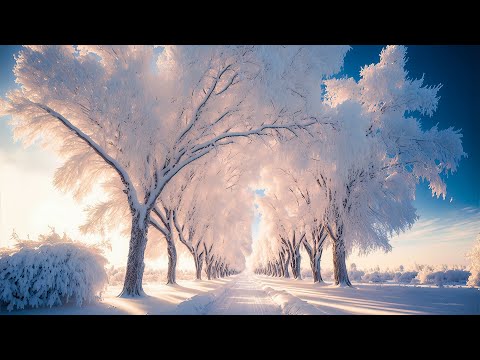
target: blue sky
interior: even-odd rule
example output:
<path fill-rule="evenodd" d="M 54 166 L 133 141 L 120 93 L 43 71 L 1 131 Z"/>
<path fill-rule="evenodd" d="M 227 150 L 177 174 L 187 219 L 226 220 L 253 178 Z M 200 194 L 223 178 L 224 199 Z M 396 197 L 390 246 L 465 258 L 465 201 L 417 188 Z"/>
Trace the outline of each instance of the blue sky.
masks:
<path fill-rule="evenodd" d="M 425 73 L 425 84 L 444 84 L 439 93 L 441 97 L 438 109 L 432 118 L 422 118 L 425 129 L 439 123 L 440 128 L 453 127 L 462 129 L 464 150 L 468 153 L 468 158 L 462 160 L 457 173 L 447 178 L 447 200 L 433 198 L 426 184 L 419 184 L 415 202 L 420 218 L 419 222 L 408 232 L 392 239 L 393 251 L 386 255 L 379 253 L 360 258 L 353 256 L 350 260 L 364 266 L 418 263 L 465 263 L 464 256 L 480 230 L 480 190 L 478 184 L 480 172 L 480 147 L 477 143 L 480 132 L 480 109 L 478 105 L 480 98 L 480 71 L 478 67 L 480 60 L 480 46 L 408 46 L 408 59 L 407 68 L 411 77 L 419 78 Z M 14 227 L 22 235 L 29 233 L 33 236 L 48 230 L 47 225 L 53 225 L 60 231 L 77 232 L 66 224 L 68 219 L 75 218 L 76 227 L 83 222 L 84 214 L 79 205 L 75 203 L 69 194 L 61 194 L 51 186 L 53 174 L 60 161 L 54 154 L 34 146 L 26 150 L 13 142 L 11 130 L 4 118 L 0 118 L 0 246 L 8 244 L 8 236 Z M 382 45 L 357 46 L 347 53 L 344 68 L 341 74 L 358 78 L 362 66 L 378 61 Z M 14 63 L 13 54 L 19 50 L 20 46 L 0 46 L 0 95 L 15 85 L 12 71 Z M 36 196 L 39 204 L 28 206 L 17 201 L 21 196 L 31 198 Z M 257 215 L 254 224 L 254 236 L 261 220 Z M 47 224 L 42 224 L 44 214 L 50 214 Z M 258 196 L 262 195 L 261 191 L 257 191 Z"/>

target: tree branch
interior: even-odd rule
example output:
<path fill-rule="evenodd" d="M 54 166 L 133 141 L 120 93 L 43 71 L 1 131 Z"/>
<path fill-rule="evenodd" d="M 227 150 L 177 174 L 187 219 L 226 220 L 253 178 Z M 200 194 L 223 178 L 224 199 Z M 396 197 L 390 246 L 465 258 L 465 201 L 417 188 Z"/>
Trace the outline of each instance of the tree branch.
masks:
<path fill-rule="evenodd" d="M 107 154 L 105 150 L 86 134 L 63 116 L 46 105 L 44 105 L 37 103 L 33 103 L 38 107 L 57 119 L 67 128 L 88 145 L 93 150 L 109 165 L 118 173 L 123 184 L 125 185 L 128 197 L 133 199 L 136 203 L 139 203 L 136 190 L 128 174 L 118 161 Z"/>

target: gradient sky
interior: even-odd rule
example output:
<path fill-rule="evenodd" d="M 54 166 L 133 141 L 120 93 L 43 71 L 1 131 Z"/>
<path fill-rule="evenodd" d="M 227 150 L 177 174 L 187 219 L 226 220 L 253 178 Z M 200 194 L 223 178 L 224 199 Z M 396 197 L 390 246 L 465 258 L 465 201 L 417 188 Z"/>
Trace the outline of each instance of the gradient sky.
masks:
<path fill-rule="evenodd" d="M 360 267 L 410 265 L 416 263 L 447 264 L 466 264 L 464 254 L 468 251 L 480 229 L 480 190 L 477 183 L 480 173 L 480 147 L 477 143 L 480 132 L 480 108 L 478 104 L 480 97 L 480 71 L 477 66 L 480 61 L 480 46 L 408 46 L 408 59 L 407 68 L 411 77 L 419 78 L 425 73 L 425 83 L 432 85 L 442 83 L 441 98 L 438 109 L 432 118 L 423 118 L 425 129 L 439 123 L 440 128 L 453 127 L 462 129 L 464 150 L 468 153 L 468 158 L 462 160 L 457 173 L 447 179 L 447 200 L 433 198 L 427 185 L 419 184 L 415 202 L 420 218 L 411 230 L 392 239 L 393 250 L 390 254 L 374 253 L 365 257 L 351 256 L 348 262 L 356 262 Z M 18 143 L 14 143 L 11 130 L 7 123 L 7 118 L 0 119 L 0 246 L 11 245 L 10 234 L 14 228 L 24 238 L 28 233 L 31 238 L 48 231 L 48 225 L 54 226 L 58 232 L 66 231 L 79 238 L 78 227 L 84 220 L 83 206 L 99 195 L 94 193 L 81 204 L 75 203 L 70 194 L 63 194 L 53 188 L 52 181 L 54 172 L 61 162 L 55 154 L 35 146 L 25 149 Z M 369 46 L 353 46 L 345 59 L 345 65 L 341 75 L 354 76 L 357 80 L 362 66 L 378 61 L 382 45 Z M 0 96 L 15 85 L 12 70 L 14 63 L 13 54 L 19 50 L 20 46 L 0 46 Z M 124 261 L 128 245 L 125 240 L 113 250 L 120 262 Z M 257 214 L 253 228 L 253 233 L 255 237 L 260 219 Z M 119 235 L 112 233 L 110 237 L 114 239 Z M 327 252 L 326 259 L 331 257 Z"/>

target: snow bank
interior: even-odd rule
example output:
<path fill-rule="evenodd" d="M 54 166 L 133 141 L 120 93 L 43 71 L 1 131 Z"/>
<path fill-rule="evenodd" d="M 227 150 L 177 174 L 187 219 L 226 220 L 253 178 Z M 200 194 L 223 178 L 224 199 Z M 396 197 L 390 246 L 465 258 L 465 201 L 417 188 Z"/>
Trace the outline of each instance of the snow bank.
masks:
<path fill-rule="evenodd" d="M 284 290 L 278 291 L 268 286 L 263 286 L 263 290 L 267 292 L 267 293 L 272 299 L 276 303 L 281 307 L 282 314 L 287 315 L 319 315 L 324 314 L 319 309 L 305 301 L 300 299 L 301 298 L 296 297 Z"/>
<path fill-rule="evenodd" d="M 179 315 L 206 315 L 211 305 L 216 301 L 223 296 L 229 287 L 225 286 L 220 288 L 203 294 L 199 294 L 192 297 L 179 304 L 176 308 L 174 314 Z"/>
<path fill-rule="evenodd" d="M 107 261 L 101 254 L 99 249 L 73 241 L 65 235 L 61 237 L 53 231 L 49 236 L 40 236 L 38 241 L 19 241 L 14 249 L 0 249 L 0 307 L 7 305 L 7 310 L 20 309 L 27 307 L 38 307 L 59 305 L 74 300 L 77 305 L 97 299 L 106 287 L 107 281 L 107 275 L 104 267 Z"/>

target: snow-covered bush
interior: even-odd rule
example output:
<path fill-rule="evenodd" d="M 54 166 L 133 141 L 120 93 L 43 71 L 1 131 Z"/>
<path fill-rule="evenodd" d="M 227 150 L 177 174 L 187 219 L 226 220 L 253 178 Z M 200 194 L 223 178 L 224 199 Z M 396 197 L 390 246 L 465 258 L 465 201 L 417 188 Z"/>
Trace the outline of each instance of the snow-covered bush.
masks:
<path fill-rule="evenodd" d="M 360 282 L 361 282 L 362 278 L 365 274 L 365 272 L 360 270 L 357 270 L 357 267 L 355 263 L 352 263 L 350 266 L 350 270 L 348 273 L 349 278 L 351 281 Z"/>
<path fill-rule="evenodd" d="M 362 276 L 362 282 L 381 283 L 385 282 L 385 279 L 383 278 L 381 273 L 377 271 L 375 271 L 371 273 L 367 273 Z"/>
<path fill-rule="evenodd" d="M 449 284 L 451 285 L 458 284 L 465 284 L 470 276 L 470 272 L 462 268 L 456 267 L 449 269 L 445 265 L 440 267 L 424 266 L 418 273 L 416 278 L 420 284 L 427 284 L 441 286 Z"/>
<path fill-rule="evenodd" d="M 416 271 L 407 271 L 403 272 L 396 272 L 393 278 L 393 281 L 397 283 L 407 284 L 411 284 L 418 274 L 418 272 Z"/>
<path fill-rule="evenodd" d="M 474 287 L 480 287 L 480 234 L 479 234 L 475 243 L 471 251 L 467 254 L 467 258 L 468 258 L 470 262 L 469 266 L 471 274 L 467 282 L 467 286 Z"/>
<path fill-rule="evenodd" d="M 107 262 L 98 248 L 73 241 L 65 234 L 61 238 L 53 229 L 50 235 L 41 235 L 37 241 L 22 241 L 17 238 L 16 248 L 0 249 L 0 306 L 7 306 L 7 310 L 20 309 L 27 307 L 38 307 L 60 305 L 74 300 L 77 305 L 94 300 L 100 296 L 107 283 L 107 275 L 104 267 Z"/>
<path fill-rule="evenodd" d="M 382 272 L 378 266 L 374 269 L 371 269 L 366 271 L 364 275 L 362 276 L 361 281 L 364 282 L 369 283 L 367 282 L 374 283 L 383 283 L 390 280 L 393 280 L 394 276 L 394 273 L 388 270 L 383 271 Z"/>

